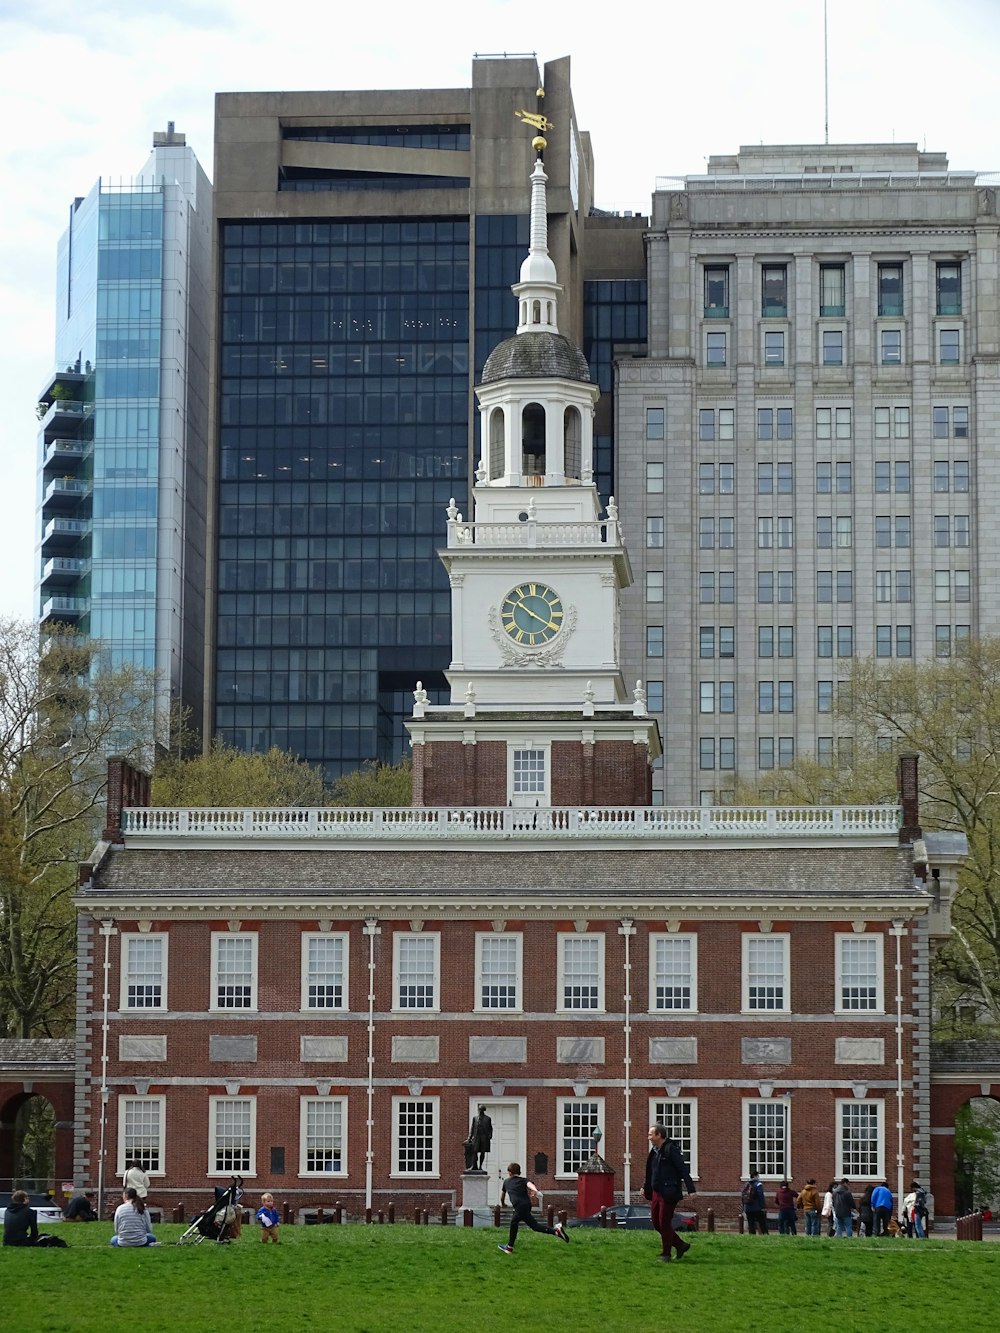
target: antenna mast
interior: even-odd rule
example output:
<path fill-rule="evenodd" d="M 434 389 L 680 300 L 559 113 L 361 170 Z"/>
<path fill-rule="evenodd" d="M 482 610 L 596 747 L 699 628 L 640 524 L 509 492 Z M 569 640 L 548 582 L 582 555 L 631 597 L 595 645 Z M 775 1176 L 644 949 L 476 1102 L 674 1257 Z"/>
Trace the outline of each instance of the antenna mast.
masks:
<path fill-rule="evenodd" d="M 827 0 L 824 0 L 823 8 L 824 62 L 824 143 L 829 145 L 829 95 L 828 62 L 827 10 Z"/>

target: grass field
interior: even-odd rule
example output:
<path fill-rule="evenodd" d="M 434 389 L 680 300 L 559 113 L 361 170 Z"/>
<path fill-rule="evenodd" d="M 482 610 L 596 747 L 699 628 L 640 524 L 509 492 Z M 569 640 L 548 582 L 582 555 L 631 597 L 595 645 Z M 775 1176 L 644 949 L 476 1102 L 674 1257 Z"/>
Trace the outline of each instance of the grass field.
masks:
<path fill-rule="evenodd" d="M 842 1332 L 918 1330 L 969 1333 L 996 1329 L 1000 1245 L 991 1243 L 871 1241 L 699 1234 L 683 1262 L 657 1263 L 658 1237 L 648 1232 L 573 1231 L 571 1245 L 522 1231 L 514 1256 L 506 1257 L 495 1248 L 507 1233 L 497 1230 L 402 1226 L 283 1227 L 281 1245 L 262 1246 L 252 1227 L 233 1245 L 176 1246 L 182 1226 L 158 1227 L 161 1247 L 120 1252 L 107 1247 L 109 1224 L 58 1227 L 71 1249 L 35 1251 L 0 1249 L 0 1321 L 12 1333 L 72 1333 L 84 1329 L 115 1333 L 258 1328 L 264 1333 L 290 1329 L 335 1329 L 358 1333 L 459 1333 L 478 1329 L 686 1330 L 725 1333 L 729 1330 L 836 1328 Z"/>

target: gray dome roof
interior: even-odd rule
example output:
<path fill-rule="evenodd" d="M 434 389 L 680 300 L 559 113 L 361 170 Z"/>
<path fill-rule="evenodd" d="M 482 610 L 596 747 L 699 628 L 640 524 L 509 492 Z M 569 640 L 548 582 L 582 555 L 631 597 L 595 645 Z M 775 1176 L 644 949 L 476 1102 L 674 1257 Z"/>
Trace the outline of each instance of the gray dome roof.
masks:
<path fill-rule="evenodd" d="M 581 350 L 569 339 L 561 334 L 545 331 L 521 333 L 502 342 L 491 352 L 484 367 L 481 383 L 486 384 L 509 379 L 526 378 L 560 378 L 589 383 L 590 377 L 588 364 Z"/>

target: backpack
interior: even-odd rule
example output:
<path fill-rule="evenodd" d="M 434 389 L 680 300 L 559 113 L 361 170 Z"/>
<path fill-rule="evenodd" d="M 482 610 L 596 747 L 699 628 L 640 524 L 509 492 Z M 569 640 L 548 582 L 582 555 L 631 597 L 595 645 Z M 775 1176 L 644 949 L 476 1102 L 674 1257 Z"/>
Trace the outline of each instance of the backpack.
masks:
<path fill-rule="evenodd" d="M 742 1188 L 740 1197 L 742 1205 L 746 1208 L 752 1208 L 757 1201 L 757 1186 L 752 1180 L 745 1183 Z"/>
<path fill-rule="evenodd" d="M 914 1206 L 915 1210 L 918 1214 L 923 1215 L 927 1213 L 927 1194 L 925 1190 L 921 1188 L 915 1192 Z"/>
<path fill-rule="evenodd" d="M 67 1242 L 60 1237 L 53 1234 L 46 1233 L 39 1236 L 36 1243 L 38 1247 L 55 1248 L 68 1248 Z"/>

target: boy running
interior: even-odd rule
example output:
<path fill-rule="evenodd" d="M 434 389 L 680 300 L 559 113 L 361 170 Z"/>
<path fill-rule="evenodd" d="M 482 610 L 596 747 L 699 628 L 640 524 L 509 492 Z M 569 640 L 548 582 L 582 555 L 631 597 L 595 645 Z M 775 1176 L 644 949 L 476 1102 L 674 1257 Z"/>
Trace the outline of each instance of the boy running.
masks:
<path fill-rule="evenodd" d="M 559 1237 L 567 1243 L 571 1240 L 562 1225 L 558 1223 L 553 1227 L 537 1222 L 532 1215 L 532 1207 L 539 1197 L 535 1185 L 521 1175 L 521 1165 L 512 1161 L 507 1168 L 507 1179 L 502 1183 L 500 1201 L 502 1206 L 506 1195 L 513 1209 L 507 1245 L 499 1244 L 498 1249 L 503 1253 L 512 1255 L 519 1227 L 522 1223 L 536 1232 Z"/>

